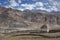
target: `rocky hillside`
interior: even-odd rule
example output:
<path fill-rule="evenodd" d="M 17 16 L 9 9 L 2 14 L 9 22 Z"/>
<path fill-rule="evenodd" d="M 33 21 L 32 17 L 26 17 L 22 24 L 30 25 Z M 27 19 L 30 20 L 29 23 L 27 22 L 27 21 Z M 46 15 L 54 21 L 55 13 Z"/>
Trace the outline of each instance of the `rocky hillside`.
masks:
<path fill-rule="evenodd" d="M 15 9 L 11 9 L 11 8 L 4 8 L 4 7 L 0 7 L 0 33 L 8 33 L 13 31 L 21 31 L 21 30 L 40 30 L 41 28 L 43 28 L 44 24 L 46 27 L 48 23 L 48 26 L 50 31 L 51 30 L 54 29 L 55 30 L 55 28 L 57 28 L 56 31 L 57 29 L 60 29 L 60 12 L 55 12 L 55 13 L 52 12 L 52 13 L 49 13 L 50 12 L 44 11 L 44 10 L 37 10 L 38 11 L 24 10 L 24 11 L 20 11 Z M 57 28 L 58 27 L 58 28 Z"/>

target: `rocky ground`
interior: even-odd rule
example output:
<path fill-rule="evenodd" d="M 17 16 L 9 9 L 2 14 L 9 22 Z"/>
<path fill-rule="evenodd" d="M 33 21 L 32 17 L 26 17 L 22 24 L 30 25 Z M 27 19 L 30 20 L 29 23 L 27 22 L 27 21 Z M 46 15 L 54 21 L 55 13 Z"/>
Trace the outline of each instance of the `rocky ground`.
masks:
<path fill-rule="evenodd" d="M 4 36 L 4 35 L 7 36 L 7 35 L 10 35 L 10 33 L 13 34 L 15 33 L 16 35 L 17 31 L 21 32 L 21 31 L 26 31 L 24 33 L 26 33 L 26 34 L 23 34 L 26 35 L 27 33 L 26 32 L 27 30 L 38 30 L 38 31 L 35 31 L 35 34 L 34 31 L 33 32 L 34 34 L 33 35 L 38 35 L 38 36 L 41 36 L 42 35 L 42 36 L 47 36 L 50 37 L 50 36 L 53 37 L 54 36 L 54 37 L 59 37 L 60 36 L 60 12 L 48 12 L 43 10 L 36 10 L 36 11 L 32 11 L 32 10 L 24 10 L 24 11 L 20 11 L 15 9 L 11 9 L 11 8 L 0 7 L 0 34 L 1 36 Z M 29 33 L 27 34 L 32 35 L 32 34 L 29 34 L 31 32 L 29 31 Z M 51 32 L 52 30 L 53 32 Z M 20 33 L 19 35 L 21 35 Z M 39 32 L 37 33 L 37 32 Z M 42 32 L 42 33 L 41 33 Z M 18 35 L 18 34 L 17 34 Z"/>

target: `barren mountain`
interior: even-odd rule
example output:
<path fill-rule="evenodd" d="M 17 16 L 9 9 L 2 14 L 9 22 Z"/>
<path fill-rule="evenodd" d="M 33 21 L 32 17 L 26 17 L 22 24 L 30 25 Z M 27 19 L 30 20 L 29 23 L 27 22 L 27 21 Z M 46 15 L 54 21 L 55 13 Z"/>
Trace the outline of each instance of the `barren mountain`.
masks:
<path fill-rule="evenodd" d="M 39 30 L 46 31 L 46 30 L 41 30 L 43 29 L 47 29 L 47 31 L 48 33 L 48 30 L 60 30 L 60 12 L 51 13 L 43 10 L 39 10 L 33 11 L 29 10 L 21 11 L 14 9 L 8 8 L 0 7 L 0 33 L 7 33 L 15 31 L 29 30 Z M 46 27 L 45 28 L 45 26 L 46 26 Z"/>

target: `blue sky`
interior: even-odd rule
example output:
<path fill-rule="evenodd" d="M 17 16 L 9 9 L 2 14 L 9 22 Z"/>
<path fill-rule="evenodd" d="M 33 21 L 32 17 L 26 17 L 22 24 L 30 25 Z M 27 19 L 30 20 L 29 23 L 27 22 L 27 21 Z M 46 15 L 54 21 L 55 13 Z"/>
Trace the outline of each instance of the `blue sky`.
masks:
<path fill-rule="evenodd" d="M 51 12 L 49 11 L 60 11 L 60 0 L 0 0 L 0 6 L 5 6 L 3 7 L 10 8 L 17 9 L 22 11 L 26 9 L 33 10 L 41 10 L 39 9 L 44 10 Z"/>

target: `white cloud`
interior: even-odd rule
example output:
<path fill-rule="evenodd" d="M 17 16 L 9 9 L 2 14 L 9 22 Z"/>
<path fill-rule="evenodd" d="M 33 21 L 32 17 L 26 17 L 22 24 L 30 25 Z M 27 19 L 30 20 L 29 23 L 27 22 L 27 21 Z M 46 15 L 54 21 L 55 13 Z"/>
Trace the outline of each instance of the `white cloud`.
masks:
<path fill-rule="evenodd" d="M 29 9 L 30 10 L 34 9 L 34 7 L 40 6 L 38 7 L 43 7 L 43 3 L 41 2 L 37 2 L 33 4 L 22 4 L 20 5 L 26 8 L 24 9 Z"/>
<path fill-rule="evenodd" d="M 50 7 L 50 10 L 58 11 L 58 10 L 54 5 L 51 9 Z"/>
<path fill-rule="evenodd" d="M 45 3 L 39 2 L 37 2 L 33 4 L 21 4 L 22 7 L 25 7 L 23 8 L 18 8 L 18 9 L 23 11 L 23 10 L 27 9 L 31 10 L 38 6 L 40 7 L 35 9 L 37 9 L 40 10 L 38 9 L 49 11 L 50 13 L 50 10 L 45 8 L 43 8 L 44 4 Z"/>
<path fill-rule="evenodd" d="M 18 3 L 21 3 L 21 0 L 18 0 Z"/>
<path fill-rule="evenodd" d="M 50 3 L 44 3 L 44 5 L 48 5 Z"/>
<path fill-rule="evenodd" d="M 20 6 L 25 8 L 15 8 L 22 11 L 26 9 L 33 10 L 31 9 L 36 9 L 34 8 L 38 9 L 50 11 L 49 9 L 43 8 L 44 4 L 43 2 L 37 2 L 33 4 L 29 4 L 25 3 L 27 4 L 22 4 Z M 21 0 L 18 0 L 19 2 L 18 4 L 15 0 L 10 0 L 10 5 L 4 7 L 9 8 L 14 8 L 15 6 L 19 6 L 19 4 L 20 3 L 21 3 Z M 37 8 L 35 7 L 39 6 L 39 8 Z M 51 9 L 52 11 L 52 8 Z"/>
<path fill-rule="evenodd" d="M 55 11 L 60 9 L 60 1 L 58 0 L 48 0 L 49 2 L 52 6 L 52 8 L 50 9 L 54 10 L 55 10 Z"/>
<path fill-rule="evenodd" d="M 15 6 L 19 6 L 19 4 L 14 0 L 10 0 L 10 6 L 14 7 Z"/>
<path fill-rule="evenodd" d="M 22 11 L 26 9 L 27 9 L 31 10 L 36 8 L 37 9 L 45 10 L 50 12 L 51 11 L 53 10 L 56 11 L 60 8 L 60 2 L 58 2 L 55 0 L 47 0 L 50 2 L 48 3 L 38 2 L 31 4 L 27 4 L 27 3 L 19 5 L 21 2 L 21 0 L 18 0 L 18 4 L 15 0 L 10 0 L 10 4 L 4 7 L 10 8 L 8 7 L 13 8 L 17 6 L 25 7 L 23 8 L 15 8 L 17 9 Z M 50 7 L 48 9 L 43 6 L 45 5 L 49 5 L 48 7 Z M 49 3 L 52 5 L 53 6 L 50 6 Z M 38 0 L 34 0 L 32 1 L 36 1 Z M 38 7 L 37 8 L 37 6 L 38 6 Z"/>
<path fill-rule="evenodd" d="M 35 5 L 38 6 L 43 6 L 43 3 L 41 2 L 36 2 Z"/>
<path fill-rule="evenodd" d="M 31 10 L 36 6 L 33 4 L 22 4 L 20 5 L 26 8 L 24 9 L 28 9 Z"/>
<path fill-rule="evenodd" d="M 7 0 L 9 1 L 9 5 L 4 6 L 7 8 L 13 8 L 17 6 L 19 6 L 19 5 L 21 2 L 21 0 L 18 0 L 18 4 L 15 0 Z"/>
<path fill-rule="evenodd" d="M 56 0 L 49 0 L 49 1 L 52 5 L 57 6 L 59 5 L 60 7 L 60 2 L 59 2 Z"/>

